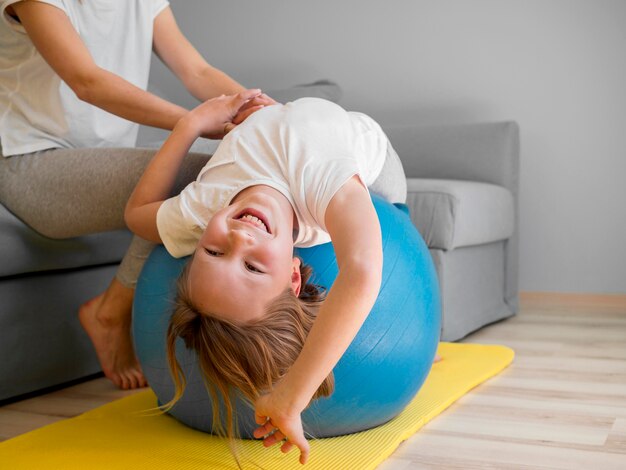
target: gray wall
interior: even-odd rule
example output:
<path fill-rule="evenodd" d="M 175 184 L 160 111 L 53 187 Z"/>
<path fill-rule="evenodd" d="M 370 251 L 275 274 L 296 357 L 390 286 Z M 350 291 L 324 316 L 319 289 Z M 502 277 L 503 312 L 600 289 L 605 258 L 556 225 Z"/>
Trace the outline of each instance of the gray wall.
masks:
<path fill-rule="evenodd" d="M 371 0 L 289 0 L 239 1 L 171 0 L 180 26 L 208 60 L 245 84 L 270 90 L 322 78 L 332 78 L 344 88 L 343 107 L 365 111 L 384 123 L 408 121 L 427 124 L 514 119 L 521 125 L 521 290 L 530 291 L 626 293 L 626 145 L 626 3 L 622 0 L 444 0 L 375 1 Z M 188 107 L 194 104 L 163 67 L 155 63 L 152 83 L 156 89 Z"/>

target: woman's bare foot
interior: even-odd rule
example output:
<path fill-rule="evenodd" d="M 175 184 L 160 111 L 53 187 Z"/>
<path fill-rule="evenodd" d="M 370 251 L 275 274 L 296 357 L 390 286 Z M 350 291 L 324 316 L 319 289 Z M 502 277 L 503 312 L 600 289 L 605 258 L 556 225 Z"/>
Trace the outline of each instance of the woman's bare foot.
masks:
<path fill-rule="evenodd" d="M 134 351 L 130 332 L 133 290 L 125 287 L 114 279 L 108 289 L 103 293 L 82 305 L 79 311 L 79 317 L 81 324 L 88 334 L 95 348 L 97 355 L 106 377 L 122 389 L 132 389 L 146 386 L 147 384 Z"/>

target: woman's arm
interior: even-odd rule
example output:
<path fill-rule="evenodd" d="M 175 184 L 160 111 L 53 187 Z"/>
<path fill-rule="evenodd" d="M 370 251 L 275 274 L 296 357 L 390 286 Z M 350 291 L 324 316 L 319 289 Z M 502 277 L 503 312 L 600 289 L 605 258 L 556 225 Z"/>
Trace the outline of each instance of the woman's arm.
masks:
<path fill-rule="evenodd" d="M 333 244 L 339 268 L 339 273 L 322 306 L 299 356 L 284 378 L 276 386 L 272 392 L 256 402 L 257 423 L 263 424 L 268 416 L 273 422 L 262 427 L 254 434 L 260 438 L 276 427 L 292 443 L 301 449 L 301 458 L 307 459 L 308 447 L 303 435 L 289 435 L 290 431 L 299 434 L 301 428 L 300 415 L 319 386 L 332 370 L 356 335 L 370 311 L 379 293 L 382 270 L 382 245 L 380 225 L 369 194 L 357 177 L 353 177 L 332 199 L 327 209 L 325 222 Z M 274 444 L 282 435 L 278 434 L 265 440 L 266 445 Z"/>
<path fill-rule="evenodd" d="M 157 16 L 154 23 L 153 44 L 154 51 L 162 61 L 180 80 L 191 94 L 200 101 L 204 101 L 222 94 L 233 94 L 242 91 L 244 87 L 222 71 L 211 66 L 183 34 L 177 24 L 171 8 L 167 7 Z M 266 95 L 261 95 L 244 106 L 244 111 L 249 107 L 261 105 L 268 106 L 276 102 Z M 243 120 L 242 116 L 237 116 L 233 121 L 240 124 Z"/>
<path fill-rule="evenodd" d="M 176 123 L 188 110 L 158 97 L 137 87 L 119 76 L 99 67 L 95 62 L 65 13 L 52 5 L 34 1 L 23 1 L 12 5 L 13 9 L 37 50 L 51 67 L 76 94 L 78 98 L 118 116 L 137 123 L 171 130 Z"/>
<path fill-rule="evenodd" d="M 220 138 L 235 127 L 231 120 L 240 112 L 242 107 L 260 94 L 260 90 L 245 90 L 235 95 L 218 97 L 204 102 L 181 118 L 168 138 L 146 168 L 129 199 L 125 211 L 125 220 L 130 230 L 145 239 L 161 243 L 156 224 L 156 214 L 161 204 L 170 196 L 181 165 L 191 146 L 198 137 L 205 135 Z M 259 108 L 253 107 L 244 112 L 249 116 Z"/>
<path fill-rule="evenodd" d="M 224 94 L 234 94 L 244 90 L 243 86 L 223 72 L 209 65 L 202 56 L 180 31 L 170 7 L 166 7 L 154 20 L 153 45 L 154 51 L 163 62 L 181 81 L 187 90 L 198 100 L 203 101 Z"/>

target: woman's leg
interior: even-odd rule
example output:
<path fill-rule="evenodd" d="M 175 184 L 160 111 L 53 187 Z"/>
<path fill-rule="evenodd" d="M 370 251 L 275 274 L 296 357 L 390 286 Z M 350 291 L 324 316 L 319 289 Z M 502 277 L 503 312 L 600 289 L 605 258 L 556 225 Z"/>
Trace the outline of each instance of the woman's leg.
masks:
<path fill-rule="evenodd" d="M 5 158 L 0 155 L 0 202 L 33 229 L 50 238 L 69 238 L 91 233 L 113 230 L 125 227 L 123 215 L 126 202 L 144 169 L 154 154 L 154 150 L 132 149 L 56 149 Z M 145 381 L 135 355 L 130 334 L 131 310 L 135 284 L 142 266 L 152 247 L 150 243 L 135 237 L 121 264 L 116 276 L 106 291 L 83 305 L 79 313 L 81 323 L 92 340 L 105 374 L 120 387 L 133 388 L 144 385 Z M 193 180 L 210 156 L 191 153 L 177 181 L 176 192 Z"/>

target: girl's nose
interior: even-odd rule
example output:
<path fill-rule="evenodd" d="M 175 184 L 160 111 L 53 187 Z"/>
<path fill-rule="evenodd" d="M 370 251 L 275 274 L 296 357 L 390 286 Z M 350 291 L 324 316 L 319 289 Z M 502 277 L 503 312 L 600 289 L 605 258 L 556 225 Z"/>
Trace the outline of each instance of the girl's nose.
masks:
<path fill-rule="evenodd" d="M 232 243 L 237 246 L 239 245 L 243 246 L 247 246 L 253 244 L 255 239 L 250 233 L 243 229 L 232 229 L 229 233 Z"/>

